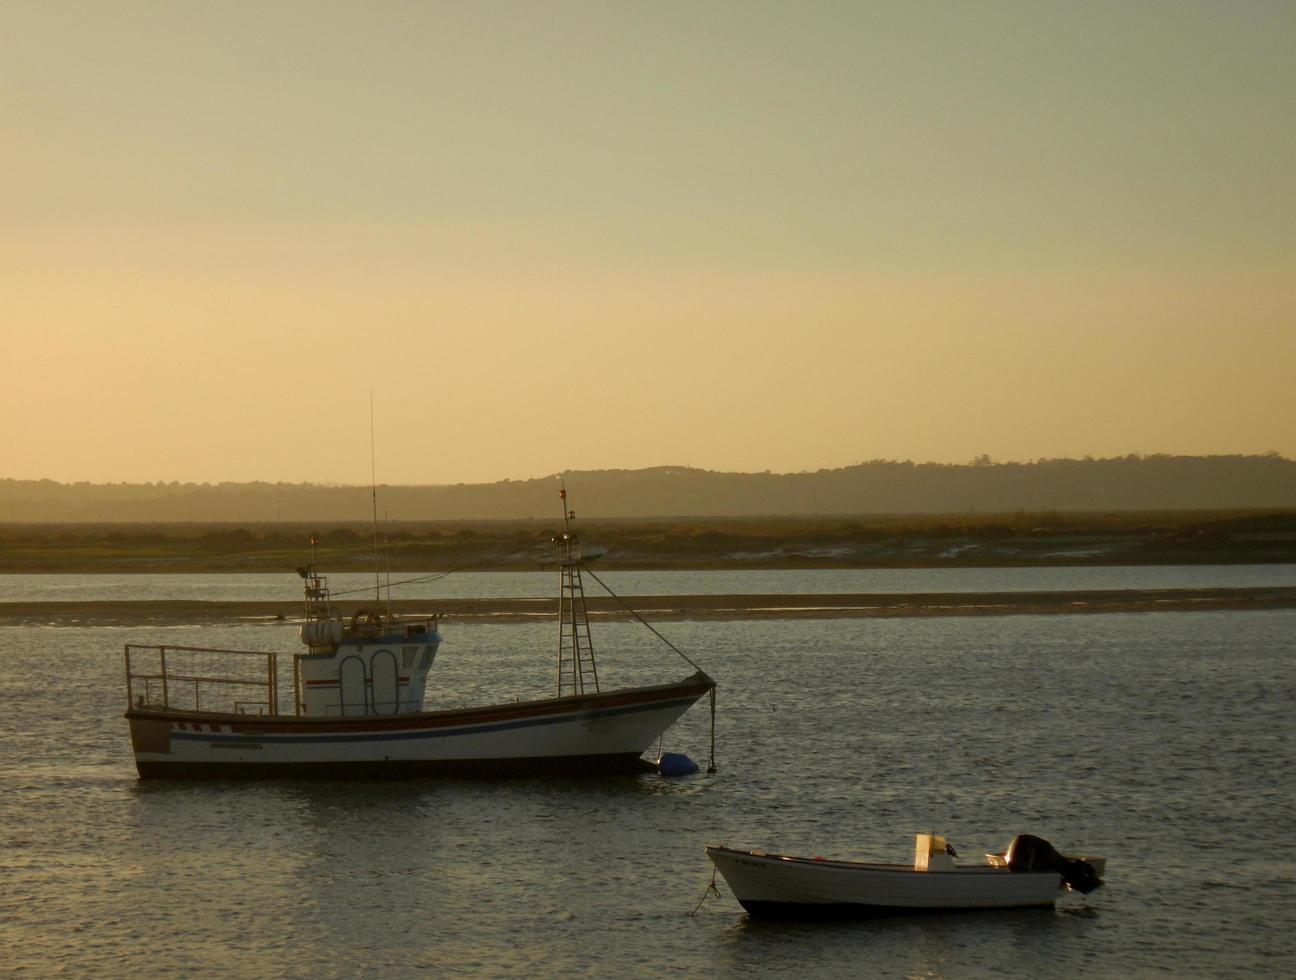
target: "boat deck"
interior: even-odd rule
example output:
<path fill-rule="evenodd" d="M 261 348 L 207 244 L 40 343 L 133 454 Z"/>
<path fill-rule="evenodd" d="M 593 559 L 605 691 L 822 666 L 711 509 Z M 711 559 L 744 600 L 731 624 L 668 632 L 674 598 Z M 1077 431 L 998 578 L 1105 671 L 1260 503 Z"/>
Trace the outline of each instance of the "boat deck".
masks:
<path fill-rule="evenodd" d="M 951 869 L 932 869 L 917 873 L 912 863 L 906 864 L 854 861 L 813 856 L 809 857 L 768 853 L 761 851 L 749 851 L 717 846 L 707 848 L 709 854 L 714 851 L 740 858 L 747 858 L 764 861 L 793 863 L 827 869 L 838 868 L 845 870 L 864 870 L 890 873 L 959 874 L 978 873 L 1002 874 L 1008 872 L 1008 868 L 985 864 L 957 864 Z"/>

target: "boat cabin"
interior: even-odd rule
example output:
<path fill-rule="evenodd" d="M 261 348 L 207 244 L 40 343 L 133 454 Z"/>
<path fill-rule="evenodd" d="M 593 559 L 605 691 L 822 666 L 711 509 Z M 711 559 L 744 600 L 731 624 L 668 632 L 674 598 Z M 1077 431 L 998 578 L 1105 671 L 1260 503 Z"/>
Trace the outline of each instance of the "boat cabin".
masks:
<path fill-rule="evenodd" d="M 340 717 L 407 714 L 422 711 L 426 681 L 441 641 L 435 617 L 403 621 L 381 610 L 359 609 L 351 617 L 309 618 L 301 627 L 301 639 L 310 651 L 295 658 L 296 684 L 299 714 L 310 717 Z"/>
<path fill-rule="evenodd" d="M 358 608 L 348 618 L 333 607 L 327 581 L 312 565 L 297 569 L 305 589 L 305 618 L 299 634 L 309 652 L 293 658 L 298 714 L 309 717 L 357 717 L 407 714 L 422 711 L 427 676 L 441 641 L 435 616 L 404 620 L 381 608 Z"/>

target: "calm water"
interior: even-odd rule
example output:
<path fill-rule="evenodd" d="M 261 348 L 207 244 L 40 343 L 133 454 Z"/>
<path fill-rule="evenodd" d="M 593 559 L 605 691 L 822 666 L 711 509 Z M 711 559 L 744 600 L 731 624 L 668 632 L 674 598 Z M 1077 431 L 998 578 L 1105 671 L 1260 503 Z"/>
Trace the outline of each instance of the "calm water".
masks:
<path fill-rule="evenodd" d="M 665 624 L 663 631 L 719 680 L 717 774 L 671 780 L 648 775 L 601 782 L 294 782 L 240 786 L 145 786 L 135 781 L 122 713 L 121 644 L 157 641 L 293 651 L 296 637 L 289 625 L 112 629 L 15 627 L 0 629 L 0 924 L 0 969 L 22 974 L 349 977 L 360 975 L 768 975 L 932 977 L 1047 976 L 1292 976 L 1296 969 L 1296 863 L 1289 840 L 1295 822 L 1296 611 Z M 915 830 L 943 831 L 966 857 L 1001 848 L 1018 831 L 1109 857 L 1108 886 L 1085 898 L 1066 896 L 1056 912 L 966 914 L 825 925 L 770 925 L 748 920 L 725 888 L 690 917 L 712 874 L 701 848 L 708 842 L 848 857 L 908 860 Z M 545 625 L 448 625 L 438 665 L 438 705 L 533 694 L 551 683 L 552 634 Z M 689 669 L 634 623 L 599 628 L 600 672 L 606 687 L 686 674 Z M 701 705 L 669 733 L 666 747 L 706 760 L 709 716 Z M 867 591 L 846 573 L 806 574 L 805 592 L 843 574 L 842 591 Z M 174 575 L 154 598 L 176 598 Z"/>

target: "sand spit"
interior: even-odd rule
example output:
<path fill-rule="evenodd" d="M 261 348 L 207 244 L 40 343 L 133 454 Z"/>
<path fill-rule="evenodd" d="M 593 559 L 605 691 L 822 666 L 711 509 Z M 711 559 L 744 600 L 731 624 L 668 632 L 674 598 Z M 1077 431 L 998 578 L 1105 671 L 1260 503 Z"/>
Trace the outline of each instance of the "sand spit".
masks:
<path fill-rule="evenodd" d="M 730 620 L 969 615 L 1046 614 L 1272 609 L 1296 607 L 1296 587 L 1057 591 L 972 593 L 627 596 L 624 604 L 649 620 Z M 292 602 L 156 600 L 134 601 L 0 602 L 0 623 L 7 625 L 110 626 L 145 624 L 214 623 L 299 620 L 302 608 Z M 404 600 L 390 603 L 401 614 L 438 614 L 450 622 L 517 622 L 553 617 L 556 602 L 549 598 L 482 598 L 474 599 Z M 632 615 L 612 597 L 602 596 L 587 599 L 592 618 L 625 619 Z M 363 603 L 338 605 L 347 616 Z"/>

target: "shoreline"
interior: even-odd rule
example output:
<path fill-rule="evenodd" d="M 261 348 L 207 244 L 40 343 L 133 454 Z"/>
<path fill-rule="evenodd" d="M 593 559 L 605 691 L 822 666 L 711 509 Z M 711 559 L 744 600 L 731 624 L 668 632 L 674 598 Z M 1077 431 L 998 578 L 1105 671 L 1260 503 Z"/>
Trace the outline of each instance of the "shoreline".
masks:
<path fill-rule="evenodd" d="M 591 619 L 630 620 L 635 613 L 654 621 L 913 617 L 1003 615 L 1043 615 L 1132 612 L 1239 611 L 1296 608 L 1296 587 L 1130 590 L 1088 590 L 903 594 L 897 593 L 625 596 L 624 604 L 609 596 L 586 597 Z M 124 600 L 0 602 L 0 626 L 44 625 L 59 626 L 191 625 L 248 622 L 301 622 L 301 603 L 273 601 Z M 554 598 L 465 598 L 393 601 L 389 605 L 393 611 L 406 616 L 439 616 L 449 622 L 494 623 L 545 621 L 555 618 Z M 347 617 L 364 603 L 340 601 L 334 608 Z"/>
<path fill-rule="evenodd" d="M 1296 509 L 1284 508 L 1101 512 L 992 512 L 978 513 L 586 519 L 582 524 L 581 539 L 606 551 L 598 566 L 610 570 L 766 570 L 1296 563 Z M 371 571 L 376 564 L 400 572 L 536 570 L 553 566 L 553 521 L 529 518 L 509 520 L 385 521 L 377 530 L 364 522 L 219 522 L 0 523 L 0 574 L 85 574 L 286 573 L 307 562 L 334 571 Z M 375 555 L 374 530 L 382 535 L 381 559 Z"/>
<path fill-rule="evenodd" d="M 852 570 L 1130 567 L 1268 565 L 1296 564 L 1296 545 L 1289 551 L 1239 554 L 1213 553 L 1127 555 L 1102 551 L 1089 554 L 1057 554 L 1048 556 L 1020 554 L 941 556 L 927 555 L 889 556 L 870 561 L 857 556 L 828 557 L 820 555 L 790 556 L 631 557 L 601 558 L 597 564 L 600 570 L 625 572 L 830 571 Z M 143 557 L 94 560 L 59 558 L 44 561 L 0 555 L 0 575 L 142 575 L 179 576 L 199 574 L 290 574 L 300 561 L 221 560 L 212 558 L 160 559 Z M 499 560 L 492 558 L 469 558 L 449 563 L 392 562 L 391 574 L 446 574 L 469 575 L 479 573 L 553 572 L 557 567 L 552 561 Z M 373 560 L 362 562 L 335 562 L 329 566 L 329 574 L 358 573 L 373 575 Z"/>

